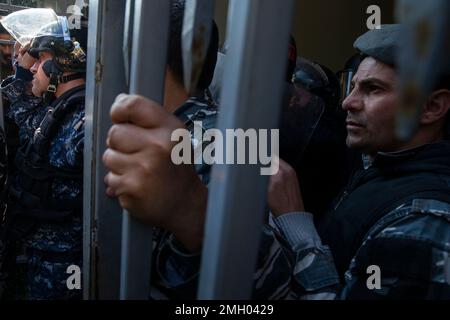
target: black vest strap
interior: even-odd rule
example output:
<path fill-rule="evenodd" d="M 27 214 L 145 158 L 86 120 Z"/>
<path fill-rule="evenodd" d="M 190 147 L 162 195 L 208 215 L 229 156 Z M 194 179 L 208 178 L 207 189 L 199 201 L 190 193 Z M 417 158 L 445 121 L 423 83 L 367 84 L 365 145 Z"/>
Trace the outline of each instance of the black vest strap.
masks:
<path fill-rule="evenodd" d="M 67 115 L 74 111 L 84 100 L 84 87 L 80 87 L 72 90 L 67 99 L 62 99 L 54 108 L 50 108 L 40 125 L 31 141 L 19 150 L 16 157 L 16 165 L 20 172 L 17 176 L 15 181 L 10 187 L 10 198 L 13 203 L 17 203 L 24 210 L 16 210 L 15 214 L 22 214 L 34 216 L 38 220 L 48 220 L 53 217 L 57 219 L 68 216 L 74 212 L 81 212 L 82 204 L 82 195 L 77 199 L 70 201 L 59 201 L 52 198 L 52 187 L 55 179 L 72 181 L 82 184 L 82 167 L 70 169 L 56 167 L 49 164 L 48 155 L 51 143 L 53 140 Z"/>
<path fill-rule="evenodd" d="M 447 193 L 449 187 L 446 181 L 438 175 L 427 172 L 393 177 L 380 176 L 349 191 L 347 197 L 342 200 L 340 204 L 327 218 L 319 230 L 325 244 L 329 245 L 333 253 L 337 269 L 342 278 L 349 267 L 352 259 L 356 254 L 368 232 L 384 216 L 402 205 L 410 203 L 416 199 L 433 199 L 450 203 L 450 193 Z"/>

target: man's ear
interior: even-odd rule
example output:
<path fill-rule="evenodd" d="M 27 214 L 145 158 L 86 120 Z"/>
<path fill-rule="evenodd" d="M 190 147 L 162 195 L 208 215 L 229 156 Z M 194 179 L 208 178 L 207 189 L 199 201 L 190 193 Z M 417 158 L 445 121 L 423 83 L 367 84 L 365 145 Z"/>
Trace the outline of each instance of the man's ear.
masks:
<path fill-rule="evenodd" d="M 447 116 L 450 111 L 450 90 L 445 89 L 441 89 L 433 92 L 430 96 L 427 102 L 424 107 L 424 111 L 421 118 L 421 124 L 426 125 L 435 123 L 446 119 Z"/>

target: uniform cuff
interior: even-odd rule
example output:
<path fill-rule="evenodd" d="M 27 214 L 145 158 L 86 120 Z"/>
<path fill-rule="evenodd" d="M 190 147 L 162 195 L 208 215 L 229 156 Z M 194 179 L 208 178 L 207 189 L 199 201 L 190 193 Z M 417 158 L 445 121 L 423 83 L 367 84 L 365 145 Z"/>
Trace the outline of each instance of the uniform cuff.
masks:
<path fill-rule="evenodd" d="M 23 68 L 19 65 L 16 65 L 16 70 L 15 79 L 19 79 L 24 81 L 27 82 L 31 82 L 33 79 L 33 73 L 28 70 Z"/>
<path fill-rule="evenodd" d="M 314 248 L 322 246 L 322 242 L 314 224 L 314 219 L 312 214 L 304 212 L 296 212 L 283 215 L 274 220 L 277 227 L 291 246 L 293 250 L 298 251 Z"/>

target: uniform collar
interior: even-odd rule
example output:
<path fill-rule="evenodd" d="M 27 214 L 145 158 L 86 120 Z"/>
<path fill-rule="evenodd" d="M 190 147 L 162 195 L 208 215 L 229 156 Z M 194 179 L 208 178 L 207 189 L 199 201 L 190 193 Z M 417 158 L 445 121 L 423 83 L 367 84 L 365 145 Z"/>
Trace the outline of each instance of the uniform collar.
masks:
<path fill-rule="evenodd" d="M 363 160 L 365 169 L 368 169 L 374 166 L 378 167 L 382 167 L 399 164 L 404 162 L 408 160 L 414 159 L 423 154 L 429 152 L 439 152 L 441 149 L 443 153 L 449 152 L 450 145 L 450 141 L 442 141 L 437 143 L 427 144 L 413 148 L 396 152 L 379 152 L 375 158 L 367 155 L 363 155 Z"/>

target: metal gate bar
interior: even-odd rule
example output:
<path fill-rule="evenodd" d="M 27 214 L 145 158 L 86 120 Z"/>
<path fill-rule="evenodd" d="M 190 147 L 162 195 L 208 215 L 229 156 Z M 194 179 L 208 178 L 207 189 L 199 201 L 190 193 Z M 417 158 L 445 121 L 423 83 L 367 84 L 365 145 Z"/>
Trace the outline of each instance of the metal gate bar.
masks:
<path fill-rule="evenodd" d="M 226 59 L 219 129 L 223 132 L 227 129 L 241 128 L 270 129 L 277 128 L 281 105 L 283 82 L 286 70 L 288 46 L 295 0 L 248 0 L 237 1 L 231 6 L 233 22 L 229 34 L 230 45 Z M 263 219 L 268 179 L 260 175 L 260 166 L 244 165 L 216 165 L 213 170 L 206 227 L 199 291 L 199 299 L 249 299 L 252 293 L 253 281 L 260 236 L 262 232 Z"/>
<path fill-rule="evenodd" d="M 119 293 L 122 210 L 116 200 L 108 199 L 103 181 L 107 171 L 102 164 L 102 156 L 106 148 L 106 142 L 107 134 L 111 126 L 110 109 L 117 95 L 127 91 L 123 63 L 121 42 L 116 37 L 123 35 L 125 0 L 91 0 L 90 4 L 87 77 L 86 106 L 84 185 L 84 264 L 83 272 L 84 292 L 84 299 L 97 299 L 112 300 L 119 299 Z"/>
<path fill-rule="evenodd" d="M 162 104 L 163 101 L 164 84 L 169 35 L 170 13 L 171 2 L 156 0 L 137 0 L 135 4 L 134 29 L 130 89 L 130 94 L 140 94 Z M 136 220 L 125 211 L 123 216 L 122 237 L 121 284 L 120 298 L 126 300 L 148 299 L 150 292 L 150 282 L 152 247 L 152 228 L 145 225 Z"/>

